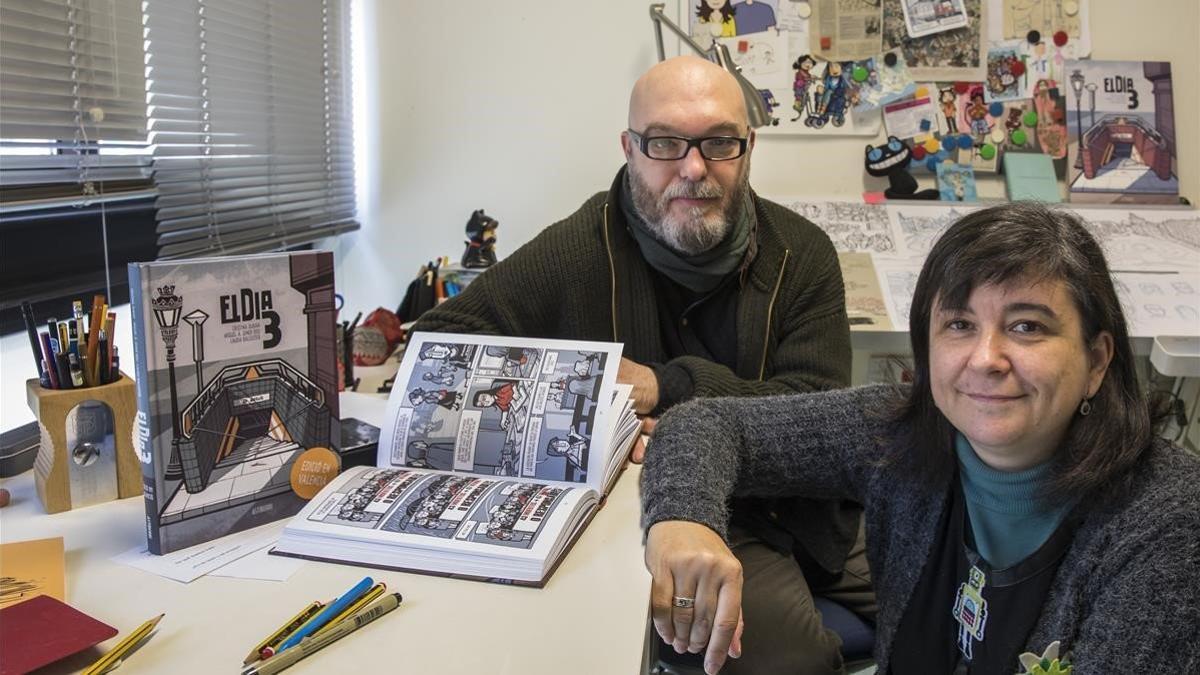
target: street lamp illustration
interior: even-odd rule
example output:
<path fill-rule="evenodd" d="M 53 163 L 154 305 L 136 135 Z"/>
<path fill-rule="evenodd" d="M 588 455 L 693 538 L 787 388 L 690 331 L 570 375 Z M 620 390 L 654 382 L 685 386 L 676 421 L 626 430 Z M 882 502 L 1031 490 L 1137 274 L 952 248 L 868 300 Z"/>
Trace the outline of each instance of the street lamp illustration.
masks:
<path fill-rule="evenodd" d="M 175 358 L 175 344 L 178 334 L 178 326 L 183 297 L 174 294 L 175 284 L 166 284 L 157 289 L 158 296 L 152 299 L 151 304 L 156 323 L 167 350 L 168 376 L 170 388 L 172 437 L 172 448 L 171 457 L 163 477 L 177 481 L 183 476 L 179 455 L 179 429 L 180 423 L 174 362 Z"/>
<path fill-rule="evenodd" d="M 204 358 L 204 343 L 202 326 L 209 316 L 204 311 L 197 309 L 182 318 L 192 327 L 192 350 L 196 371 L 196 390 L 198 395 L 203 386 L 204 382 L 202 375 L 202 365 Z"/>
<path fill-rule="evenodd" d="M 1081 101 L 1085 78 L 1079 69 L 1075 69 L 1069 77 L 1070 85 L 1075 95 L 1076 102 L 1077 124 L 1077 157 L 1082 157 L 1083 147 L 1082 140 Z"/>
<path fill-rule="evenodd" d="M 1089 93 L 1089 125 L 1094 127 L 1095 123 L 1096 92 L 1099 86 L 1095 83 L 1091 82 L 1085 85 L 1085 87 Z"/>

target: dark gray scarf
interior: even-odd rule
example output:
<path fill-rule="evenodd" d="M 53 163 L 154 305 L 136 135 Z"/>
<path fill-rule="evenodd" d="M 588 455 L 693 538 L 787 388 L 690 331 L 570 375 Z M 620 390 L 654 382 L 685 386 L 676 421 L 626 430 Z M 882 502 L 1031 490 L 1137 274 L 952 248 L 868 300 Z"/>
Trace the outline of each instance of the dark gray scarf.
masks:
<path fill-rule="evenodd" d="M 674 250 L 661 241 L 647 225 L 635 208 L 629 183 L 630 178 L 627 167 L 620 195 L 620 205 L 625 218 L 648 264 L 680 285 L 696 293 L 708 293 L 716 288 L 747 259 L 747 250 L 751 248 L 756 222 L 754 204 L 748 189 L 745 193 L 736 220 L 723 240 L 711 249 L 695 255 L 688 255 Z"/>

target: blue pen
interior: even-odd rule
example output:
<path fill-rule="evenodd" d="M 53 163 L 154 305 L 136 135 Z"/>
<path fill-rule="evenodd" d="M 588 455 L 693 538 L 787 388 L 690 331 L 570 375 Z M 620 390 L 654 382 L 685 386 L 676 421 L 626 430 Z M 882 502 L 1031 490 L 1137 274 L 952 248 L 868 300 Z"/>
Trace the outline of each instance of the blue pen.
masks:
<path fill-rule="evenodd" d="M 286 640 L 282 644 L 276 652 L 277 654 L 298 644 L 306 637 L 310 635 L 340 613 L 346 608 L 374 586 L 374 581 L 370 576 L 365 578 L 336 600 L 328 605 L 312 619 L 302 626 Z"/>

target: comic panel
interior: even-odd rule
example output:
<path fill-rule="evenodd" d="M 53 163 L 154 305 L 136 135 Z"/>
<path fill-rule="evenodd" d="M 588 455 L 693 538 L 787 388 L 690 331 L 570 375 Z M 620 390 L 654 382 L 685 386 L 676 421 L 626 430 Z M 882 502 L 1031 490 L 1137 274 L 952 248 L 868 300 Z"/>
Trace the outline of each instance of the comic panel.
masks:
<path fill-rule="evenodd" d="M 376 529 L 386 515 L 406 491 L 413 487 L 420 481 L 422 474 L 396 469 L 381 469 L 368 472 L 346 483 L 342 491 L 333 493 L 323 504 L 308 516 L 309 521 L 370 529 Z"/>
<path fill-rule="evenodd" d="M 459 476 L 447 474 L 427 475 L 424 481 L 405 495 L 380 528 L 385 531 L 396 532 L 449 539 L 463 526 L 476 502 L 496 485 L 496 481 L 469 476 Z"/>
<path fill-rule="evenodd" d="M 609 354 L 576 350 L 429 342 L 422 345 L 401 393 L 400 410 L 393 417 L 402 423 L 390 449 L 391 464 L 490 475 L 587 482 L 588 452 L 596 432 L 602 381 Z"/>
<path fill-rule="evenodd" d="M 507 483 L 501 489 L 490 492 L 481 500 L 476 509 L 470 516 L 470 526 L 459 530 L 458 538 L 469 541 L 525 549 L 532 547 L 544 524 L 562 500 L 567 488 L 531 483 Z"/>

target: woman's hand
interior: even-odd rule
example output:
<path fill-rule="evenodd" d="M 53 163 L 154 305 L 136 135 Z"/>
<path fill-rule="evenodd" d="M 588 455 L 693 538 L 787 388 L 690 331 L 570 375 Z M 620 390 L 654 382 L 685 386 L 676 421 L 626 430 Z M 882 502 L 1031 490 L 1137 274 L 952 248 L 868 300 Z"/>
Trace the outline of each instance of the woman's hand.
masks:
<path fill-rule="evenodd" d="M 740 658 L 742 625 L 740 605 L 743 579 L 741 565 L 718 534 L 706 526 L 686 521 L 663 521 L 652 526 L 647 534 L 645 563 L 653 578 L 651 596 L 652 620 L 659 635 L 679 653 L 705 651 L 704 668 L 711 675 L 719 671 L 727 656 Z"/>

